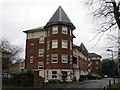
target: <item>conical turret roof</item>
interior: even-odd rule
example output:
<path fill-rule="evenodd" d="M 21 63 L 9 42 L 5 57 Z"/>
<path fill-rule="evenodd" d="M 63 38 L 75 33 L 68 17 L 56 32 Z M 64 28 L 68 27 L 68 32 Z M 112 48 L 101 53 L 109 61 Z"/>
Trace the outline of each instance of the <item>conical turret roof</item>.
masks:
<path fill-rule="evenodd" d="M 72 26 L 70 27 L 74 29 L 75 29 L 75 27 L 72 23 L 70 19 L 69 19 L 67 15 L 64 11 L 60 5 L 59 7 L 53 15 L 46 25 L 46 27 L 51 26 L 49 25 L 60 24 L 64 24 Z"/>

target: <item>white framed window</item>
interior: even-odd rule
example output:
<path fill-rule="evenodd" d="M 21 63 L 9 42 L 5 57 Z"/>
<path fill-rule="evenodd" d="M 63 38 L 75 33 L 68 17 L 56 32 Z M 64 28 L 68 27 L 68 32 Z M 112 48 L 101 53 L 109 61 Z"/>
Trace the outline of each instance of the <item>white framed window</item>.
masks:
<path fill-rule="evenodd" d="M 48 65 L 49 63 L 50 58 L 48 54 L 47 57 L 47 61 L 46 59 L 47 63 Z"/>
<path fill-rule="evenodd" d="M 70 55 L 70 64 L 72 64 L 72 55 Z"/>
<path fill-rule="evenodd" d="M 43 70 L 44 68 L 44 63 L 42 62 L 38 62 L 38 70 Z"/>
<path fill-rule="evenodd" d="M 33 56 L 30 56 L 30 63 L 33 63 Z"/>
<path fill-rule="evenodd" d="M 72 42 L 70 40 L 70 50 L 72 50 Z"/>
<path fill-rule="evenodd" d="M 95 62 L 97 66 L 99 63 L 98 61 Z"/>
<path fill-rule="evenodd" d="M 68 48 L 68 41 L 66 40 L 62 40 L 62 48 Z"/>
<path fill-rule="evenodd" d="M 50 47 L 50 41 L 47 41 L 47 49 L 51 48 Z"/>
<path fill-rule="evenodd" d="M 90 63 L 91 66 L 93 64 L 91 60 Z"/>
<path fill-rule="evenodd" d="M 63 53 L 62 58 L 62 63 L 68 63 L 68 55 L 64 55 Z"/>
<path fill-rule="evenodd" d="M 34 32 L 32 32 L 31 35 L 32 38 L 34 38 Z"/>
<path fill-rule="evenodd" d="M 58 26 L 52 26 L 52 34 L 58 34 Z"/>
<path fill-rule="evenodd" d="M 62 34 L 68 34 L 68 30 L 67 26 L 62 26 Z"/>
<path fill-rule="evenodd" d="M 100 68 L 97 66 L 94 68 L 97 70 Z"/>
<path fill-rule="evenodd" d="M 39 57 L 43 57 L 44 55 L 44 49 L 39 49 Z"/>
<path fill-rule="evenodd" d="M 58 48 L 58 40 L 52 40 L 52 48 Z"/>
<path fill-rule="evenodd" d="M 44 36 L 41 36 L 39 39 L 39 43 L 44 43 Z"/>
<path fill-rule="evenodd" d="M 52 71 L 52 78 L 57 78 L 57 71 Z"/>
<path fill-rule="evenodd" d="M 48 37 L 50 34 L 50 29 L 48 29 Z"/>
<path fill-rule="evenodd" d="M 52 63 L 57 63 L 58 61 L 58 54 L 52 54 Z"/>

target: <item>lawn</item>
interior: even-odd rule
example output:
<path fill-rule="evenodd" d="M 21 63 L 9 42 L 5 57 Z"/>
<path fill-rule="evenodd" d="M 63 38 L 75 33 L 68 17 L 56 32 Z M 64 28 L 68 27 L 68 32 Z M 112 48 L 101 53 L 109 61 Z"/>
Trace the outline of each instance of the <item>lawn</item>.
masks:
<path fill-rule="evenodd" d="M 120 88 L 120 83 L 116 83 L 118 84 L 113 84 L 112 83 L 111 88 Z"/>

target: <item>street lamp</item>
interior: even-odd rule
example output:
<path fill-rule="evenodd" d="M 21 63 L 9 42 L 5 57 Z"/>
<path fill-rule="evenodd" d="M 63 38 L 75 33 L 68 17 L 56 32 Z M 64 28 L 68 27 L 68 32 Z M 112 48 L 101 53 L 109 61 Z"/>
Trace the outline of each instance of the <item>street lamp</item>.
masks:
<path fill-rule="evenodd" d="M 105 50 L 108 51 L 110 51 L 112 54 L 112 61 L 111 66 L 112 74 L 114 83 L 115 85 L 115 79 L 114 75 L 113 62 L 114 62 L 113 57 L 113 50 L 109 49 Z"/>

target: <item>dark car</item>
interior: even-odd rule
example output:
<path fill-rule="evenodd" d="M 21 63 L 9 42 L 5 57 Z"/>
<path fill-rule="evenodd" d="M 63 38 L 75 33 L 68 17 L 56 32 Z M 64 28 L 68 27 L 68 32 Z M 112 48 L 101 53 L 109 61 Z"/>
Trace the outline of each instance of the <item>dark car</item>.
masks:
<path fill-rule="evenodd" d="M 86 79 L 86 75 L 80 75 L 80 78 L 85 79 Z"/>
<path fill-rule="evenodd" d="M 87 76 L 86 74 L 86 79 L 99 79 L 99 76 L 92 74 L 88 74 Z"/>

